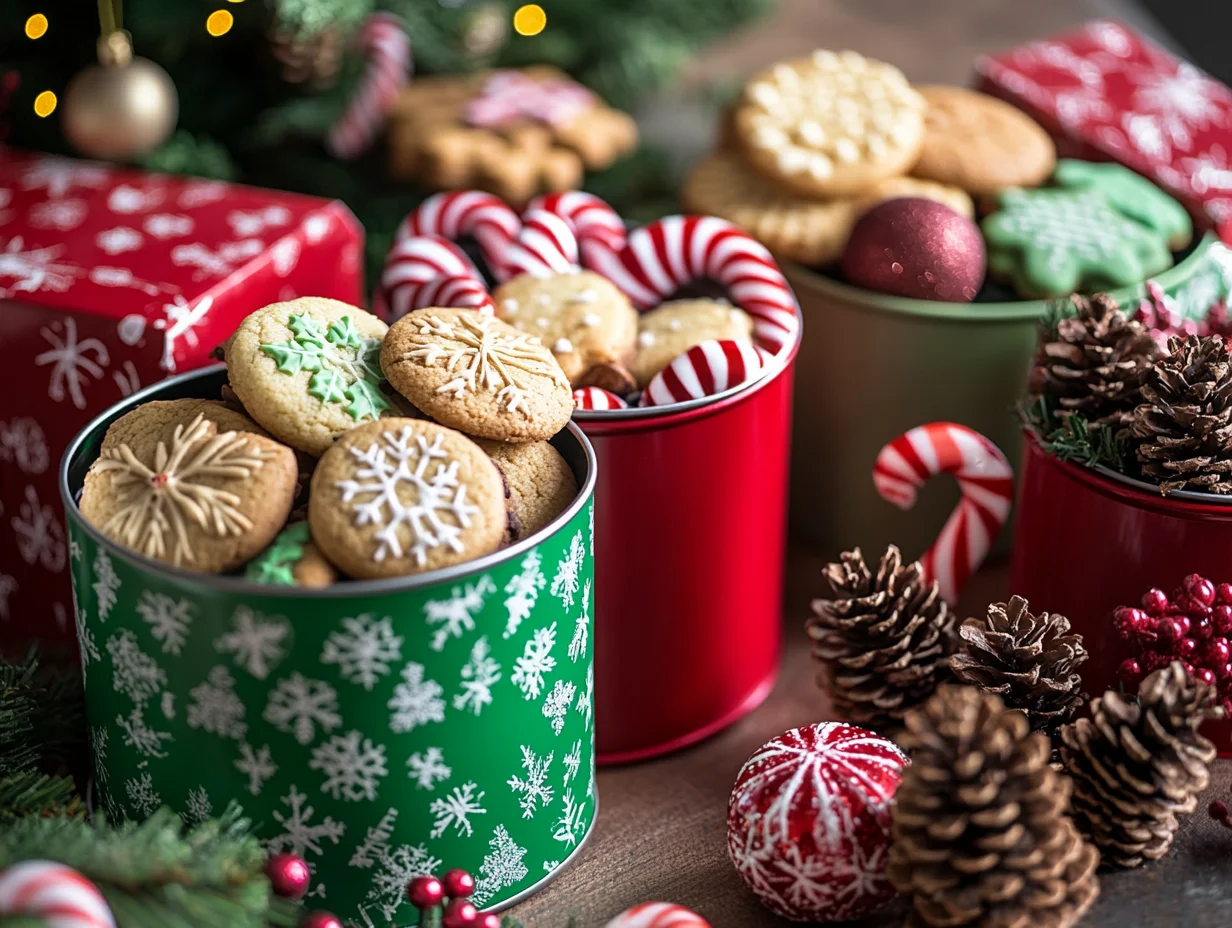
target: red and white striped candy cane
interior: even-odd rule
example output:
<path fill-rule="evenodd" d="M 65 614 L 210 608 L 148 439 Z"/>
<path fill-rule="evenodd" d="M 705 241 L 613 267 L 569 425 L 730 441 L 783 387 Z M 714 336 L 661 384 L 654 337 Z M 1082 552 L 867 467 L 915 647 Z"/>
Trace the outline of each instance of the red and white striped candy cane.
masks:
<path fill-rule="evenodd" d="M 505 253 L 504 265 L 512 275 L 527 274 L 538 277 L 548 277 L 558 274 L 570 273 L 578 269 L 578 242 L 568 223 L 560 217 L 544 210 L 529 210 L 522 216 L 522 227 L 516 240 L 510 243 Z"/>
<path fill-rule="evenodd" d="M 459 191 L 436 194 L 428 198 L 403 220 L 395 232 L 395 244 L 413 236 L 430 235 L 441 236 L 454 242 L 469 235 L 475 239 L 490 270 L 497 279 L 502 281 L 513 275 L 505 264 L 508 247 L 518 236 L 522 223 L 517 213 L 495 195 L 481 191 Z"/>
<path fill-rule="evenodd" d="M 917 490 L 929 478 L 944 473 L 952 474 L 959 484 L 962 499 L 921 561 L 926 576 L 938 582 L 942 596 L 953 605 L 965 584 L 986 556 L 1011 511 L 1013 491 L 1013 473 L 1006 456 L 988 438 L 965 426 L 948 422 L 934 422 L 911 429 L 881 448 L 873 469 L 874 484 L 881 497 L 906 511 L 915 504 Z"/>
<path fill-rule="evenodd" d="M 96 886 L 75 870 L 59 863 L 40 860 L 27 860 L 0 871 L 0 915 L 25 915 L 41 919 L 46 928 L 115 928 L 115 920 L 102 895 Z"/>
<path fill-rule="evenodd" d="M 627 240 L 625 225 L 620 216 L 603 200 L 592 194 L 576 191 L 540 195 L 529 203 L 529 210 L 542 210 L 558 216 L 567 222 L 577 238 L 582 264 L 588 268 L 592 265 L 596 252 L 618 252 L 625 247 Z"/>
<path fill-rule="evenodd" d="M 628 408 L 628 404 L 625 400 L 613 393 L 597 386 L 590 386 L 573 390 L 574 407 L 579 410 L 596 411 L 622 409 Z"/>
<path fill-rule="evenodd" d="M 711 928 L 709 923 L 694 912 L 679 905 L 657 902 L 649 902 L 634 906 L 606 924 L 605 928 Z"/>
<path fill-rule="evenodd" d="M 590 268 L 611 280 L 641 309 L 652 307 L 684 285 L 698 279 L 711 279 L 725 286 L 734 302 L 754 318 L 754 335 L 760 345 L 776 355 L 796 341 L 799 328 L 796 299 L 769 250 L 730 223 L 714 217 L 670 216 L 630 232 L 625 248 L 616 253 L 595 250 Z"/>
<path fill-rule="evenodd" d="M 331 127 L 326 138 L 327 148 L 336 157 L 349 160 L 365 151 L 382 128 L 399 92 L 408 82 L 411 66 L 411 48 L 408 36 L 397 18 L 385 13 L 377 13 L 368 17 L 358 31 L 357 38 L 362 50 L 368 57 L 366 72 L 356 93 L 348 102 L 341 116 Z"/>
<path fill-rule="evenodd" d="M 459 246 L 440 236 L 424 235 L 405 239 L 394 246 L 386 260 L 373 306 L 377 314 L 392 322 L 413 310 L 430 306 L 469 307 L 489 315 L 494 313 L 494 305 L 482 276 Z"/>
<path fill-rule="evenodd" d="M 713 395 L 757 377 L 765 368 L 764 356 L 750 343 L 727 339 L 721 340 L 710 339 L 693 346 L 670 362 L 666 367 L 653 377 L 642 395 L 640 405 L 644 407 L 662 406 Z"/>

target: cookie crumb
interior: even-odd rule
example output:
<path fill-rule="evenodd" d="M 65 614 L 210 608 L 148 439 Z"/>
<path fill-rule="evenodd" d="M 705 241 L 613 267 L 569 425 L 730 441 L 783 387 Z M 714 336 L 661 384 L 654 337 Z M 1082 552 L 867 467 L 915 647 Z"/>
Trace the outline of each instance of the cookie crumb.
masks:
<path fill-rule="evenodd" d="M 571 341 L 566 338 L 560 338 L 555 343 L 552 349 L 555 354 L 562 354 L 572 352 L 574 347 Z"/>

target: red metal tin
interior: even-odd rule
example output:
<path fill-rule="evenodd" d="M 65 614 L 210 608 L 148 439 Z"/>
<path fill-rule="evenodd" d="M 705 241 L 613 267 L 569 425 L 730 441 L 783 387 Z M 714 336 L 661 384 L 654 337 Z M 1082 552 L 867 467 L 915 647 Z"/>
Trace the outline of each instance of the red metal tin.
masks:
<path fill-rule="evenodd" d="M 1130 654 L 1127 645 L 1117 638 L 1110 618 L 1118 605 L 1135 605 L 1147 588 L 1158 587 L 1170 592 L 1187 574 L 1196 572 L 1217 582 L 1232 580 L 1232 502 L 1210 502 L 1210 495 L 1184 494 L 1163 497 L 1150 487 L 1107 472 L 1063 462 L 1043 451 L 1031 434 L 1026 436 L 1011 569 L 1011 592 L 1026 597 L 1035 608 L 1067 615 L 1092 656 L 1081 669 L 1085 690 L 1093 696 L 1118 687 L 1117 666 Z M 1222 756 L 1232 755 L 1232 723 L 1224 722 L 1208 725 L 1205 733 L 1214 739 Z"/>
<path fill-rule="evenodd" d="M 786 527 L 787 486 L 794 346 L 779 370 L 728 394 L 684 405 L 684 410 L 574 413 L 599 458 L 596 502 L 595 710 L 598 763 L 608 765 L 641 760 L 680 749 L 721 730 L 757 706 L 772 689 L 778 667 Z"/>

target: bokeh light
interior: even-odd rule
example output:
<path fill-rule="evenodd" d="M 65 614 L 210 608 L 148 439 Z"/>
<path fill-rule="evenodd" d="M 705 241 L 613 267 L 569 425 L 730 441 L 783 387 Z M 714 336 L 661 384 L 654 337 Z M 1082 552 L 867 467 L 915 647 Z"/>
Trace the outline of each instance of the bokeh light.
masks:
<path fill-rule="evenodd" d="M 45 35 L 48 29 L 49 23 L 47 17 L 43 14 L 40 13 L 31 15 L 26 21 L 25 26 L 25 33 L 27 37 L 33 40 L 38 39 Z"/>
<path fill-rule="evenodd" d="M 52 113 L 56 108 L 58 102 L 56 94 L 49 90 L 45 90 L 37 95 L 34 102 L 34 112 L 40 117 L 46 117 Z"/>
<path fill-rule="evenodd" d="M 537 4 L 526 4 L 516 10 L 513 17 L 513 25 L 516 32 L 524 36 L 533 36 L 542 32 L 546 25 L 547 15 L 543 7 Z"/>
<path fill-rule="evenodd" d="M 207 31 L 211 36 L 218 37 L 223 35 L 230 31 L 234 23 L 234 17 L 229 11 L 220 9 L 215 11 L 208 16 L 206 23 L 206 27 Z"/>

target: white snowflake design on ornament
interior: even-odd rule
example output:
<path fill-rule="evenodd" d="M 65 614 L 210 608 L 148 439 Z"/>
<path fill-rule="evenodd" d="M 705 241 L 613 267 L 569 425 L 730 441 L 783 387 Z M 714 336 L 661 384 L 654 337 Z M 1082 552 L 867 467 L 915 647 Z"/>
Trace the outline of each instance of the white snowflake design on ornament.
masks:
<path fill-rule="evenodd" d="M 554 684 L 553 688 L 544 701 L 542 708 L 542 715 L 550 720 L 554 732 L 558 737 L 563 729 L 566 715 L 573 702 L 577 690 L 576 685 L 569 681 L 557 680 Z"/>
<path fill-rule="evenodd" d="M 11 518 L 10 525 L 15 535 L 19 553 L 28 565 L 39 565 L 49 572 L 57 573 L 63 570 L 66 560 L 66 549 L 61 521 L 50 505 L 41 503 L 34 487 L 27 484 L 24 494 L 25 498 L 19 508 L 18 514 Z"/>
<path fill-rule="evenodd" d="M 375 799 L 379 782 L 387 773 L 384 745 L 376 745 L 370 738 L 363 738 L 359 731 L 352 731 L 342 736 L 333 736 L 312 751 L 309 768 L 320 771 L 326 776 L 320 790 L 333 798 L 353 802 Z"/>
<path fill-rule="evenodd" d="M 587 799 L 575 800 L 572 789 L 567 788 L 562 798 L 562 812 L 556 823 L 556 828 L 553 834 L 553 838 L 564 843 L 569 847 L 575 847 L 583 835 L 583 821 L 586 811 Z"/>
<path fill-rule="evenodd" d="M 56 260 L 64 251 L 64 247 L 60 245 L 44 248 L 25 249 L 23 237 L 17 236 L 10 239 L 0 251 L 0 277 L 14 278 L 14 283 L 8 287 L 0 287 L 0 297 L 8 298 L 17 293 L 32 293 L 41 291 L 66 292 L 82 273 L 82 269 Z M 65 321 L 72 321 L 70 316 Z"/>
<path fill-rule="evenodd" d="M 407 884 L 415 877 L 432 875 L 440 871 L 443 863 L 440 859 L 432 856 L 424 844 L 414 846 L 403 845 L 381 854 L 377 862 L 377 868 L 367 897 L 382 914 L 387 921 L 392 920 L 401 906 L 406 903 Z"/>
<path fill-rule="evenodd" d="M 425 315 L 409 342 L 418 346 L 407 352 L 404 358 L 418 361 L 428 368 L 441 364 L 453 377 L 436 391 L 460 396 L 466 393 L 494 392 L 498 403 L 509 413 L 521 411 L 527 414 L 528 376 L 546 378 L 559 385 L 568 386 L 559 367 L 546 362 L 543 348 L 538 339 L 523 333 L 510 334 L 493 318 L 475 312 L 458 315 L 456 322 L 447 322 L 434 315 Z"/>
<path fill-rule="evenodd" d="M 165 758 L 167 754 L 163 747 L 163 741 L 174 741 L 173 736 L 168 732 L 154 730 L 145 722 L 143 705 L 139 704 L 134 706 L 128 717 L 117 715 L 116 724 L 123 733 L 123 743 L 148 758 Z"/>
<path fill-rule="evenodd" d="M 402 637 L 394 635 L 390 617 L 376 619 L 370 614 L 362 614 L 356 617 L 346 617 L 341 620 L 342 630 L 331 632 L 325 643 L 320 658 L 321 663 L 338 665 L 341 676 L 349 682 L 357 684 L 370 691 L 379 679 L 391 672 L 392 664 L 401 658 Z"/>
<path fill-rule="evenodd" d="M 504 588 L 507 597 L 503 602 L 509 616 L 502 636 L 507 639 L 516 634 L 522 622 L 531 615 L 539 594 L 546 586 L 547 581 L 541 568 L 541 556 L 537 548 L 528 553 L 521 563 L 519 572 L 510 579 Z"/>
<path fill-rule="evenodd" d="M 544 677 L 555 669 L 556 661 L 550 652 L 555 647 L 557 623 L 553 622 L 550 626 L 535 630 L 530 640 L 526 642 L 522 656 L 515 659 L 514 669 L 510 679 L 527 700 L 536 699 L 541 695 L 544 684 Z"/>
<path fill-rule="evenodd" d="M 375 525 L 373 560 L 380 563 L 388 556 L 396 558 L 409 554 L 419 567 L 425 565 L 428 552 L 445 546 L 456 553 L 464 550 L 459 536 L 480 509 L 466 501 L 466 486 L 458 483 L 459 462 L 451 458 L 442 446 L 444 436 L 438 433 L 430 443 L 425 436 L 415 435 L 409 426 L 399 432 L 383 431 L 379 440 L 362 450 L 354 447 L 349 449 L 357 465 L 354 479 L 339 481 L 336 485 L 342 491 L 344 504 L 351 504 L 355 526 Z M 402 487 L 409 489 L 413 502 L 405 502 L 399 492 Z"/>
<path fill-rule="evenodd" d="M 264 745 L 255 751 L 246 741 L 239 746 L 240 756 L 234 763 L 234 767 L 248 778 L 248 791 L 254 796 L 259 796 L 266 781 L 276 774 L 279 766 L 273 762 L 271 750 L 268 745 Z"/>
<path fill-rule="evenodd" d="M 568 657 L 575 663 L 586 654 L 588 644 L 590 619 L 589 613 L 591 582 L 588 578 L 583 588 L 581 604 L 581 612 L 576 621 L 573 636 L 568 647 Z"/>
<path fill-rule="evenodd" d="M 580 584 L 580 576 L 585 556 L 585 551 L 582 539 L 582 532 L 579 530 L 572 539 L 569 550 L 558 566 L 550 588 L 551 595 L 558 597 L 566 609 L 572 609 Z"/>
<path fill-rule="evenodd" d="M 577 739 L 568 754 L 566 754 L 562 761 L 565 771 L 562 782 L 566 788 L 576 777 L 581 767 L 581 759 L 582 741 Z"/>
<path fill-rule="evenodd" d="M 142 651 L 134 633 L 128 629 L 121 629 L 118 633 L 109 638 L 105 647 L 112 660 L 113 670 L 112 678 L 115 691 L 126 694 L 136 703 L 142 704 L 168 684 L 166 674 L 154 659 Z"/>
<path fill-rule="evenodd" d="M 318 726 L 325 735 L 342 725 L 342 718 L 338 711 L 338 698 L 335 690 L 326 682 L 307 678 L 298 672 L 293 672 L 290 676 L 279 681 L 271 692 L 262 717 L 280 731 L 292 734 L 300 745 L 308 745 L 313 741 Z"/>
<path fill-rule="evenodd" d="M 489 575 L 485 575 L 476 582 L 453 587 L 447 599 L 426 601 L 424 608 L 426 621 L 429 626 L 436 626 L 430 645 L 434 651 L 441 652 L 450 638 L 459 638 L 475 629 L 475 618 L 483 609 L 486 595 L 495 592 L 496 588 Z"/>
<path fill-rule="evenodd" d="M 549 771 L 555 753 L 550 752 L 544 757 L 539 756 L 529 747 L 524 745 L 520 747 L 522 758 L 522 766 L 525 778 L 515 775 L 508 780 L 507 784 L 515 794 L 520 794 L 519 804 L 524 819 L 534 818 L 540 807 L 546 808 L 552 802 L 554 795 L 554 788 L 546 783 Z"/>
<path fill-rule="evenodd" d="M 449 794 L 433 800 L 429 806 L 429 811 L 436 819 L 428 837 L 438 839 L 452 826 L 458 835 L 469 837 L 473 834 L 473 827 L 469 817 L 473 815 L 487 814 L 487 810 L 480 805 L 486 792 L 479 790 L 476 782 L 470 781 L 460 787 L 454 787 Z"/>
<path fill-rule="evenodd" d="M 137 612 L 150 627 L 153 638 L 161 644 L 163 653 L 179 656 L 188 638 L 193 618 L 191 602 L 185 599 L 176 600 L 164 594 L 143 590 L 136 608 Z"/>
<path fill-rule="evenodd" d="M 435 681 L 425 679 L 425 666 L 414 661 L 406 663 L 401 672 L 402 682 L 395 686 L 394 693 L 387 705 L 391 712 L 390 729 L 396 733 L 407 733 L 422 725 L 444 721 L 445 704 L 443 698 L 443 687 Z"/>
<path fill-rule="evenodd" d="M 92 337 L 79 340 L 76 320 L 69 315 L 60 321 L 40 329 L 40 334 L 51 347 L 33 358 L 36 366 L 52 365 L 47 395 L 55 402 L 61 402 L 68 398 L 76 408 L 85 410 L 87 403 L 83 389 L 90 382 L 89 377 L 99 381 L 110 362 L 110 354 L 102 341 Z"/>
<path fill-rule="evenodd" d="M 460 711 L 470 711 L 476 716 L 480 715 L 484 707 L 493 703 L 492 688 L 502 677 L 500 664 L 490 656 L 490 647 L 487 636 L 481 636 L 472 647 L 469 659 L 460 672 L 461 680 L 461 691 L 453 696 L 453 707 Z"/>
<path fill-rule="evenodd" d="M 210 670 L 206 680 L 189 691 L 192 700 L 187 708 L 187 723 L 190 728 L 198 729 L 226 738 L 238 740 L 243 738 L 247 730 L 245 720 L 245 706 L 234 690 L 235 681 L 225 666 L 217 665 Z"/>
<path fill-rule="evenodd" d="M 282 615 L 268 616 L 241 604 L 236 609 L 232 618 L 232 629 L 214 641 L 215 651 L 232 655 L 235 662 L 258 680 L 264 680 L 286 655 L 286 648 L 291 635 L 291 625 Z"/>
<path fill-rule="evenodd" d="M 392 807 L 387 810 L 377 825 L 369 827 L 364 838 L 353 853 L 348 866 L 359 869 L 369 869 L 376 865 L 382 855 L 389 851 L 388 843 L 399 813 L 397 808 Z"/>
<path fill-rule="evenodd" d="M 7 423 L 0 422 L 0 461 L 13 463 L 24 473 L 31 475 L 43 474 L 50 465 L 50 450 L 41 426 L 34 418 L 20 417 L 11 420 Z"/>
<path fill-rule="evenodd" d="M 181 816 L 187 824 L 192 825 L 203 823 L 213 815 L 213 806 L 207 791 L 202 785 L 190 791 L 187 800 L 187 804 L 184 812 Z"/>
<path fill-rule="evenodd" d="M 593 665 L 588 668 L 585 688 L 579 696 L 574 710 L 583 716 L 585 729 L 589 731 L 592 721 L 593 711 L 594 670 Z"/>
<path fill-rule="evenodd" d="M 116 602 L 120 581 L 114 569 L 114 566 L 104 547 L 99 546 L 92 564 L 94 580 L 91 586 L 95 593 L 98 618 L 100 622 L 106 622 Z"/>
<path fill-rule="evenodd" d="M 161 805 L 161 797 L 155 789 L 151 774 L 143 771 L 139 776 L 125 780 L 125 790 L 130 804 L 140 818 L 145 818 L 153 814 Z"/>
<path fill-rule="evenodd" d="M 327 841 L 337 846 L 347 827 L 328 816 L 317 822 L 312 822 L 315 812 L 314 808 L 307 804 L 308 796 L 299 791 L 295 785 L 291 785 L 288 794 L 280 799 L 288 811 L 274 810 L 272 816 L 282 829 L 282 833 L 274 838 L 263 841 L 263 845 L 269 854 L 289 852 L 304 859 L 310 853 L 319 857 L 323 852 L 322 843 Z M 313 864 L 309 861 L 310 870 Z"/>
<path fill-rule="evenodd" d="M 515 844 L 505 825 L 497 825 L 489 842 L 490 851 L 485 857 L 479 869 L 479 874 L 471 901 L 478 907 L 484 907 L 499 893 L 516 885 L 527 876 L 529 872 L 523 861 L 527 850 Z"/>
<path fill-rule="evenodd" d="M 452 776 L 452 769 L 445 764 L 443 750 L 438 747 L 429 747 L 423 754 L 416 752 L 410 755 L 407 761 L 408 770 L 408 778 L 415 782 L 417 789 L 433 791 L 437 784 L 446 780 Z"/>

